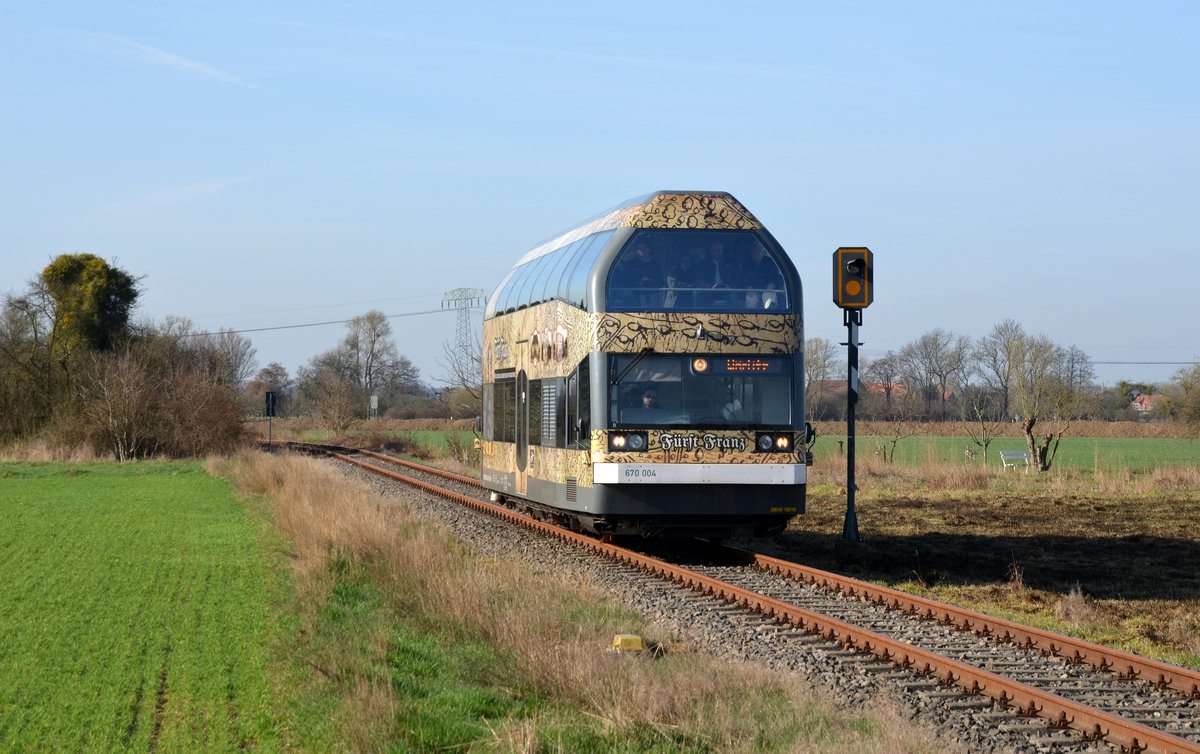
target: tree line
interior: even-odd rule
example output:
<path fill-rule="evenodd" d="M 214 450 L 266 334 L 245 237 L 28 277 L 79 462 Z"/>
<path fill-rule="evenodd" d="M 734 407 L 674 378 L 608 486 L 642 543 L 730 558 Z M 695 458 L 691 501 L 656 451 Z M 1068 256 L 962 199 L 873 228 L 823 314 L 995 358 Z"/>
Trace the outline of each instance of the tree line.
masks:
<path fill-rule="evenodd" d="M 1200 363 L 1180 369 L 1170 382 L 1154 385 L 1122 381 L 1112 388 L 1096 385 L 1093 361 L 1079 347 L 1059 345 L 1046 335 L 1028 333 L 1017 321 L 1009 319 L 998 324 L 986 335 L 976 340 L 937 328 L 877 359 L 860 359 L 857 416 L 862 419 L 903 424 L 923 421 L 966 420 L 977 427 L 976 442 L 985 449 L 998 422 L 1020 422 L 1033 460 L 1042 470 L 1049 469 L 1060 438 L 1079 420 L 1128 420 L 1149 418 L 1162 421 L 1185 421 L 1200 427 Z M 844 420 L 846 407 L 845 363 L 834 344 L 818 337 L 806 341 L 806 405 L 811 419 Z M 1138 395 L 1155 395 L 1159 398 L 1149 416 L 1133 410 L 1132 403 Z"/>
<path fill-rule="evenodd" d="M 135 322 L 132 317 L 142 291 L 140 279 L 92 254 L 60 254 L 18 293 L 6 293 L 0 313 L 0 443 L 41 439 L 53 446 L 87 446 L 123 461 L 154 456 L 189 457 L 230 450 L 242 441 L 246 416 L 261 415 L 265 391 L 276 391 L 280 416 L 317 415 L 340 432 L 354 419 L 370 415 L 373 404 L 378 416 L 443 416 L 451 411 L 442 394 L 424 384 L 415 365 L 398 353 L 386 316 L 376 311 L 350 320 L 347 334 L 335 347 L 313 358 L 294 378 L 276 362 L 254 373 L 256 352 L 248 339 L 231 331 L 201 332 L 187 319 L 169 317 L 160 322 Z"/>
<path fill-rule="evenodd" d="M 245 394 L 262 410 L 262 397 L 269 390 L 277 395 L 276 413 L 283 416 L 316 416 L 333 432 L 342 433 L 357 419 L 381 417 L 394 418 L 450 417 L 456 415 L 456 390 L 436 390 L 422 381 L 418 368 L 398 350 L 388 318 L 381 311 L 373 310 L 347 321 L 347 333 L 334 347 L 315 356 L 292 377 L 281 364 L 272 363 L 258 372 L 246 385 Z"/>
<path fill-rule="evenodd" d="M 89 446 L 123 460 L 159 455 L 184 457 L 228 450 L 240 439 L 243 413 L 237 396 L 254 354 L 248 340 L 232 333 L 202 334 L 188 320 L 169 318 L 159 323 L 134 323 L 131 317 L 141 292 L 140 279 L 92 254 L 65 254 L 56 258 L 18 294 L 6 294 L 0 316 L 0 442 L 40 437 L 56 445 Z"/>

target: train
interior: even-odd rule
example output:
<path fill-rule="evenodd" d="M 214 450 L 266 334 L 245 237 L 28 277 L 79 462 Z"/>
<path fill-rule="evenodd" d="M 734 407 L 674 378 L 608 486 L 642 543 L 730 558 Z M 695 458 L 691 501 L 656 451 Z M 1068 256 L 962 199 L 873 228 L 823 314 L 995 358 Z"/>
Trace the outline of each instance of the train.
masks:
<path fill-rule="evenodd" d="M 772 234 L 729 192 L 659 191 L 627 201 L 532 248 L 518 259 L 486 300 L 482 336 L 481 481 L 494 501 L 602 538 L 728 537 L 743 532 L 756 535 L 780 531 L 805 508 L 811 427 L 804 419 L 804 348 L 801 281 L 796 268 Z"/>

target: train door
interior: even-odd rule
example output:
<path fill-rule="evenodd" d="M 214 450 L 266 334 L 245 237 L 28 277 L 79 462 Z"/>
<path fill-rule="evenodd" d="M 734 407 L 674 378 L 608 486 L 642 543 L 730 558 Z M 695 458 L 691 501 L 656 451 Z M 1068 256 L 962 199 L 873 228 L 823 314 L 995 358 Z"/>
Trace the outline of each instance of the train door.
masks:
<path fill-rule="evenodd" d="M 515 435 L 516 490 L 518 494 L 527 494 L 527 470 L 529 451 L 529 383 L 528 376 L 524 369 L 517 374 L 515 407 L 516 415 Z"/>

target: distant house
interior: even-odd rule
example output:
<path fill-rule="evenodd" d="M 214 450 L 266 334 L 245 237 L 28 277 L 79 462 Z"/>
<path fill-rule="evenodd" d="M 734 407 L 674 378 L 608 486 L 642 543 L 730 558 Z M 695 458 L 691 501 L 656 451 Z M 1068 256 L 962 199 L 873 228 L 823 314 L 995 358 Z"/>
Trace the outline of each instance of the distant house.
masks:
<path fill-rule="evenodd" d="M 1161 400 L 1167 397 L 1160 394 L 1149 395 L 1145 394 L 1140 394 L 1133 399 L 1131 403 L 1131 408 L 1137 412 L 1151 412 Z"/>
<path fill-rule="evenodd" d="M 859 396 L 869 393 L 884 395 L 901 396 L 907 394 L 907 386 L 902 383 L 879 383 L 863 381 L 859 383 Z M 813 393 L 830 396 L 844 396 L 848 390 L 848 383 L 844 380 L 826 380 L 824 381 L 815 381 L 810 387 Z M 949 399 L 953 394 L 947 394 Z"/>
<path fill-rule="evenodd" d="M 877 383 L 867 382 L 862 384 L 867 392 L 884 395 L 888 394 L 895 395 L 905 395 L 907 392 L 907 386 L 902 383 Z"/>

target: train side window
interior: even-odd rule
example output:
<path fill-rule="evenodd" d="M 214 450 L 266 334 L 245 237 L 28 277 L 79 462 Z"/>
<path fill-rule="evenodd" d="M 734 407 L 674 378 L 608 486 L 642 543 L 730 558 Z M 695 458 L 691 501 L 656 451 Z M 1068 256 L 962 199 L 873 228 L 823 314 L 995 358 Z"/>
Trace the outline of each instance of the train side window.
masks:
<path fill-rule="evenodd" d="M 526 263 L 517 268 L 513 277 L 509 284 L 509 293 L 505 302 L 505 312 L 515 311 L 524 308 L 528 303 L 523 297 L 524 291 L 528 289 L 528 283 L 534 269 L 537 260 Z"/>
<path fill-rule="evenodd" d="M 553 254 L 548 254 L 529 262 L 530 272 L 526 279 L 519 297 L 519 304 L 531 306 L 539 303 L 544 300 L 541 296 L 544 285 L 544 276 L 548 268 L 553 263 Z"/>
<path fill-rule="evenodd" d="M 576 369 L 566 379 L 566 429 L 567 447 L 578 447 L 578 420 L 579 416 L 578 409 L 579 373 Z"/>
<path fill-rule="evenodd" d="M 511 377 L 507 379 L 497 379 L 494 388 L 493 412 L 494 420 L 494 439 L 499 442 L 516 442 L 516 380 Z"/>
<path fill-rule="evenodd" d="M 599 254 L 607 244 L 607 240 L 612 236 L 612 230 L 592 236 L 589 244 L 582 246 L 577 261 L 568 278 L 566 295 L 564 300 L 568 303 L 579 308 L 585 308 L 586 301 L 587 281 L 595 261 Z"/>
<path fill-rule="evenodd" d="M 589 361 L 585 358 L 577 369 L 573 371 L 567 379 L 566 392 L 566 409 L 567 427 L 566 444 L 568 448 L 586 449 L 590 448 L 590 396 Z"/>
<path fill-rule="evenodd" d="M 555 417 L 554 446 L 560 448 L 567 447 L 566 393 L 566 378 L 555 378 Z"/>
<path fill-rule="evenodd" d="M 483 387 L 482 403 L 483 431 L 483 439 L 487 441 L 494 441 L 494 417 L 493 412 L 494 390 L 495 386 L 494 383 L 486 383 Z"/>
<path fill-rule="evenodd" d="M 589 361 L 586 356 L 578 368 L 579 382 L 579 431 L 577 439 L 577 446 L 581 449 L 590 449 L 590 420 L 591 412 L 590 389 L 590 374 Z"/>
<path fill-rule="evenodd" d="M 542 407 L 543 392 L 541 380 L 530 380 L 528 391 L 528 408 L 529 436 L 528 441 L 530 445 L 541 445 L 543 436 Z"/>
<path fill-rule="evenodd" d="M 542 292 L 542 300 L 549 301 L 560 297 L 561 283 L 564 269 L 573 258 L 581 241 L 569 245 L 552 252 L 553 259 L 552 265 L 547 271 Z"/>
<path fill-rule="evenodd" d="M 497 299 L 495 310 L 497 314 L 507 313 L 515 310 L 517 305 L 516 298 L 520 288 L 520 284 L 526 267 L 520 266 L 511 271 Z"/>

